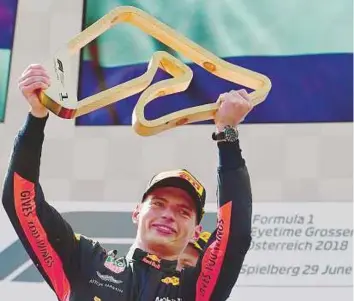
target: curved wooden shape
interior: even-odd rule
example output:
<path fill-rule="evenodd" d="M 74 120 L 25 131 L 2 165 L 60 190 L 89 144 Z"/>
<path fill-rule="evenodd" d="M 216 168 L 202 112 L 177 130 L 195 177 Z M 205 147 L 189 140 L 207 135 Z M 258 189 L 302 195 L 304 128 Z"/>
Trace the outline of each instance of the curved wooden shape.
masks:
<path fill-rule="evenodd" d="M 78 52 L 83 47 L 116 24 L 122 22 L 128 22 L 180 53 L 206 70 L 216 76 L 254 90 L 250 95 L 253 105 L 257 105 L 265 100 L 271 88 L 271 81 L 264 75 L 226 62 L 187 38 L 142 10 L 129 6 L 122 6 L 114 9 L 73 38 L 58 54 L 54 61 L 54 71 L 52 75 L 57 79 L 57 84 L 42 93 L 41 101 L 53 112 L 63 118 L 73 118 L 90 112 L 145 90 L 142 94 L 133 112 L 133 127 L 138 134 L 146 136 L 155 134 L 182 124 L 211 119 L 214 115 L 217 108 L 216 104 L 209 104 L 182 110 L 149 121 L 145 119 L 144 110 L 145 106 L 155 98 L 160 96 L 184 91 L 188 86 L 186 86 L 188 74 L 185 64 L 170 55 L 161 53 L 157 55 L 161 60 L 157 62 L 155 54 L 150 62 L 148 70 L 144 75 L 84 99 L 78 102 L 75 95 L 74 89 L 69 89 L 65 83 L 70 83 L 65 72 L 69 57 Z M 172 75 L 179 75 L 179 77 L 162 81 L 153 85 L 148 88 L 158 67 L 162 67 Z M 160 64 L 162 60 L 166 64 Z M 60 101 L 56 101 L 59 97 Z"/>

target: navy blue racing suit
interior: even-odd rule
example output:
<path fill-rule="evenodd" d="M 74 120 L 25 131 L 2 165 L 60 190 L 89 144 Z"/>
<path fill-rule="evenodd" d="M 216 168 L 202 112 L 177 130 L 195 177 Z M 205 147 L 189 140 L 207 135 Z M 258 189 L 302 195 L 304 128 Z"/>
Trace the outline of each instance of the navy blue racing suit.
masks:
<path fill-rule="evenodd" d="M 29 114 L 25 124 L 18 133 L 3 187 L 2 202 L 12 224 L 25 249 L 43 277 L 60 301 L 177 301 L 222 301 L 228 298 L 236 282 L 251 240 L 251 227 L 252 199 L 249 175 L 238 143 L 218 143 L 219 163 L 217 171 L 218 189 L 217 193 L 218 205 L 218 216 L 216 228 L 195 268 L 186 268 L 180 272 L 176 271 L 176 262 L 162 259 L 153 254 L 149 254 L 139 249 L 133 249 L 124 256 L 106 250 L 96 241 L 74 232 L 72 228 L 52 206 L 46 202 L 42 188 L 39 182 L 40 164 L 45 125 L 48 118 L 37 118 Z"/>

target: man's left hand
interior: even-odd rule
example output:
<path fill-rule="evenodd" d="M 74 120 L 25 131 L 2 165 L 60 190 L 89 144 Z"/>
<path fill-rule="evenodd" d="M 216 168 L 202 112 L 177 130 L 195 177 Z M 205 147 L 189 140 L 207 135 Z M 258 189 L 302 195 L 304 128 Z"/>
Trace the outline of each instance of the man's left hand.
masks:
<path fill-rule="evenodd" d="M 226 126 L 230 126 L 234 127 L 241 123 L 247 115 L 253 108 L 250 98 L 245 89 L 240 90 L 236 91 L 233 90 L 227 93 L 221 94 L 217 102 L 221 105 L 215 115 L 214 120 L 218 131 L 222 131 Z"/>

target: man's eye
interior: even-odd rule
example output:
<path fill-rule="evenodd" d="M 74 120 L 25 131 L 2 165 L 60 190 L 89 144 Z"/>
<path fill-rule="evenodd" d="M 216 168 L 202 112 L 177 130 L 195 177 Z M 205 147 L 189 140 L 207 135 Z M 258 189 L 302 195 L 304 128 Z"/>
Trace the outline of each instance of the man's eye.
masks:
<path fill-rule="evenodd" d="M 159 207 L 162 207 L 163 206 L 163 202 L 158 200 L 154 200 L 152 203 L 152 205 Z"/>
<path fill-rule="evenodd" d="M 189 211 L 184 209 L 182 209 L 181 212 L 182 215 L 185 216 L 189 217 L 191 215 Z"/>

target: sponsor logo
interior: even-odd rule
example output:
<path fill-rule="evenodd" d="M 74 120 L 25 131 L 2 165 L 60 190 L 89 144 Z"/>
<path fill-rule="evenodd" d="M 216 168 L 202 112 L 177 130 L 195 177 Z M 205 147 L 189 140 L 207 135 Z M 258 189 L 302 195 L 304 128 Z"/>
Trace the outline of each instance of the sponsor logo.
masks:
<path fill-rule="evenodd" d="M 184 179 L 188 181 L 189 183 L 193 185 L 193 186 L 201 197 L 203 193 L 203 187 L 199 181 L 194 178 L 191 174 L 185 171 L 183 171 L 179 173 L 179 176 Z"/>
<path fill-rule="evenodd" d="M 161 261 L 161 260 L 157 255 L 149 254 L 145 257 L 147 258 L 155 262 L 156 262 L 160 263 Z"/>
<path fill-rule="evenodd" d="M 113 258 L 115 257 L 109 256 L 108 256 L 104 264 L 105 267 L 113 272 L 117 274 L 122 272 L 124 271 L 126 266 L 125 265 L 123 262 L 118 259 Z"/>
<path fill-rule="evenodd" d="M 37 220 L 37 215 L 36 217 L 34 198 L 33 191 L 25 190 L 20 192 L 21 210 L 26 220 L 27 225 L 29 234 L 32 236 L 43 260 L 47 267 L 52 267 L 54 263 L 54 259 L 50 253 L 48 243 L 44 234 L 39 228 L 39 224 Z"/>
<path fill-rule="evenodd" d="M 108 275 L 104 275 L 102 274 L 98 271 L 96 272 L 98 277 L 102 280 L 108 282 L 110 282 L 116 284 L 120 284 L 124 282 L 122 280 L 118 280 L 116 279 L 112 276 Z"/>
<path fill-rule="evenodd" d="M 208 258 L 208 260 L 206 261 L 204 270 L 201 275 L 201 283 L 200 292 L 203 297 L 205 295 L 208 288 L 210 282 L 213 277 L 215 277 L 214 272 L 214 268 L 215 270 L 217 260 L 220 255 L 223 251 L 221 247 L 221 242 L 223 238 L 224 234 L 224 222 L 222 219 L 218 221 L 218 226 L 216 236 L 216 240 L 212 243 L 211 248 L 208 249 L 206 254 L 204 258 Z"/>
<path fill-rule="evenodd" d="M 219 209 L 218 215 L 218 221 L 215 241 L 213 241 L 209 248 L 207 248 L 206 252 L 202 260 L 202 272 L 197 281 L 197 285 L 198 295 L 201 299 L 209 300 L 212 294 L 214 288 L 218 280 L 223 264 L 225 265 L 224 258 L 228 242 L 230 228 L 231 218 L 232 202 L 228 202 Z"/>
<path fill-rule="evenodd" d="M 62 87 L 65 87 L 65 76 L 63 62 L 59 59 L 57 58 L 54 62 L 54 69 L 56 74 L 57 80 L 61 81 Z M 67 92 L 65 90 L 64 92 L 60 92 L 59 95 L 60 99 L 62 102 L 68 99 L 69 97 Z"/>
<path fill-rule="evenodd" d="M 148 254 L 141 260 L 145 263 L 157 269 L 160 269 L 161 267 L 161 259 L 157 256 L 152 254 Z"/>
<path fill-rule="evenodd" d="M 62 84 L 63 86 L 64 84 L 64 71 L 63 62 L 59 59 L 57 58 L 55 61 L 54 65 L 54 69 L 56 73 L 57 77 L 57 78 Z"/>
<path fill-rule="evenodd" d="M 180 281 L 179 277 L 174 276 L 172 277 L 168 277 L 161 279 L 161 283 L 162 282 L 166 284 L 172 284 L 174 286 L 179 286 L 180 282 Z"/>
<path fill-rule="evenodd" d="M 92 279 L 89 281 L 89 285 L 90 284 L 94 285 L 98 287 L 103 287 L 108 288 L 120 293 L 123 293 L 123 290 L 120 288 L 119 288 L 107 283 L 103 283 L 98 281 L 94 279 Z"/>
<path fill-rule="evenodd" d="M 182 298 L 177 298 L 161 297 L 156 297 L 155 301 L 183 301 Z"/>
<path fill-rule="evenodd" d="M 151 185 L 157 182 L 162 179 L 164 179 L 170 177 L 179 177 L 184 179 L 188 181 L 195 189 L 198 192 L 199 196 L 202 196 L 204 189 L 201 183 L 188 172 L 189 171 L 183 170 L 174 170 L 176 171 L 171 171 L 163 172 L 159 174 L 154 178 L 152 183 L 151 184 Z"/>
<path fill-rule="evenodd" d="M 64 71 L 63 64 L 61 60 L 57 59 L 57 69 L 63 73 L 64 73 Z"/>
<path fill-rule="evenodd" d="M 213 243 L 213 247 L 211 249 L 209 259 L 206 266 L 206 270 L 207 270 L 213 273 L 213 271 L 216 265 L 216 261 L 218 258 L 220 253 L 223 254 L 224 250 L 222 250 L 221 243 L 225 234 L 224 233 L 225 224 L 224 226 L 224 220 L 220 220 L 218 223 L 218 226 L 216 234 L 216 239 Z"/>

